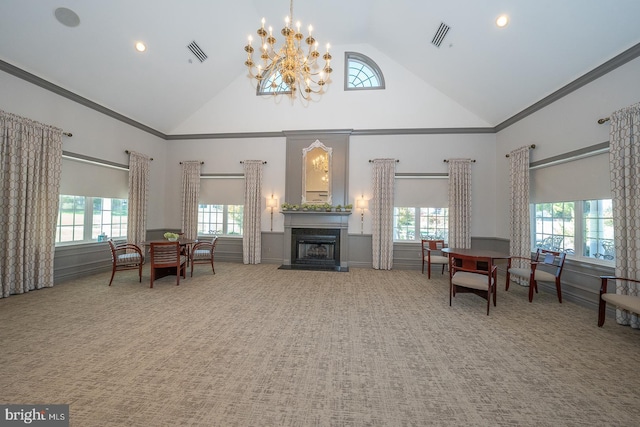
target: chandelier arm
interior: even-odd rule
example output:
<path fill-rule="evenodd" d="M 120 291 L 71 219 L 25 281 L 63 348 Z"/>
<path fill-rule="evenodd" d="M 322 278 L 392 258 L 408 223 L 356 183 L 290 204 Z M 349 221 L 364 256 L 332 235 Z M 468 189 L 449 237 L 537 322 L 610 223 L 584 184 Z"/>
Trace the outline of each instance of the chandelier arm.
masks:
<path fill-rule="evenodd" d="M 293 0 L 290 0 L 290 14 L 285 20 L 286 24 L 281 33 L 285 39 L 281 47 L 276 48 L 276 40 L 271 26 L 266 32 L 264 17 L 262 21 L 262 26 L 257 32 L 261 41 L 260 51 L 261 65 L 254 63 L 252 58 L 254 50 L 251 46 L 251 35 L 249 39 L 249 44 L 244 48 L 248 55 L 245 64 L 248 68 L 250 77 L 255 78 L 258 82 L 260 92 L 268 86 L 273 94 L 277 95 L 287 91 L 292 98 L 299 94 L 303 100 L 311 100 L 311 94 L 321 94 L 325 92 L 323 86 L 329 81 L 328 77 L 332 70 L 330 64 L 329 46 L 327 43 L 327 52 L 323 55 L 324 65 L 320 67 L 318 44 L 312 36 L 312 29 L 311 25 L 306 39 L 300 29 L 301 24 L 298 22 L 294 27 Z M 305 43 L 309 48 L 304 48 Z"/>

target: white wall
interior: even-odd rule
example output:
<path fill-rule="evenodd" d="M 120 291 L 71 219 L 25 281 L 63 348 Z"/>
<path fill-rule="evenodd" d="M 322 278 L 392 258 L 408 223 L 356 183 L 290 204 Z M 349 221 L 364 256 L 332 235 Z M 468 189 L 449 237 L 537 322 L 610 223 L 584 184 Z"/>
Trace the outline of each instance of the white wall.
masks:
<path fill-rule="evenodd" d="M 244 173 L 244 169 L 240 161 L 245 160 L 262 160 L 267 162 L 263 167 L 263 205 L 262 230 L 270 230 L 270 212 L 266 207 L 265 198 L 272 195 L 283 203 L 285 190 L 286 138 L 275 138 L 218 139 L 200 140 L 178 140 L 166 142 L 166 161 L 165 165 L 166 177 L 166 195 L 168 200 L 172 200 L 166 207 L 166 228 L 180 228 L 181 223 L 181 168 L 178 162 L 193 160 L 203 161 L 201 173 L 210 174 Z M 274 231 L 284 231 L 283 216 L 274 209 Z"/>
<path fill-rule="evenodd" d="M 618 68 L 509 127 L 497 133 L 496 158 L 497 179 L 496 186 L 498 211 L 496 217 L 496 224 L 509 224 L 509 164 L 504 155 L 516 148 L 535 143 L 536 148 L 530 152 L 532 162 L 544 159 L 607 141 L 609 140 L 609 124 L 598 125 L 597 120 L 608 116 L 615 111 L 640 101 L 640 57 Z M 497 237 L 509 238 L 509 228 L 506 226 L 497 227 Z M 567 179 L 580 179 L 576 176 L 568 176 Z M 608 181 L 608 175 L 601 178 Z"/>
<path fill-rule="evenodd" d="M 63 150 L 122 164 L 128 164 L 128 156 L 124 150 L 131 150 L 144 153 L 154 158 L 151 169 L 151 196 L 149 201 L 148 228 L 158 228 L 164 226 L 164 198 L 154 196 L 164 193 L 164 168 L 166 152 L 164 140 L 100 113 L 4 72 L 0 72 L 0 109 L 24 117 L 61 128 L 66 132 L 71 132 L 73 137 L 63 137 Z"/>
<path fill-rule="evenodd" d="M 255 86 L 244 71 L 223 91 L 180 125 L 173 129 L 172 134 L 189 134 L 259 132 L 291 130 L 344 129 L 387 129 L 441 127 L 486 127 L 490 125 L 380 52 L 367 45 L 332 47 L 333 63 L 332 82 L 320 101 L 303 104 L 298 100 L 292 101 L 287 97 L 256 97 Z M 344 91 L 344 51 L 355 51 L 366 55 L 376 62 L 383 72 L 386 83 L 386 90 Z"/>
<path fill-rule="evenodd" d="M 402 135 L 380 136 L 352 136 L 350 141 L 349 168 L 349 189 L 350 203 L 355 204 L 355 199 L 363 195 L 365 200 L 372 199 L 372 180 L 370 159 L 379 158 L 395 158 L 399 160 L 396 170 L 397 173 L 448 173 L 448 164 L 443 161 L 450 158 L 469 158 L 477 160 L 472 166 L 472 215 L 471 234 L 475 237 L 491 237 L 495 235 L 496 224 L 493 220 L 496 214 L 496 204 L 494 188 L 495 176 L 495 134 L 449 134 L 447 135 Z M 349 232 L 357 234 L 360 230 L 360 212 L 354 212 L 349 222 Z M 364 220 L 364 233 L 371 233 L 371 212 L 366 210 Z"/>

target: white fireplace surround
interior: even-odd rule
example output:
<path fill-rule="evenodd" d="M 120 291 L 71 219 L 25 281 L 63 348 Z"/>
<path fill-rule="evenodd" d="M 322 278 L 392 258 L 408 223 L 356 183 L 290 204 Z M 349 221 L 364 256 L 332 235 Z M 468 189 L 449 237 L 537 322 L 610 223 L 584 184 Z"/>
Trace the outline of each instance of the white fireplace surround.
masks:
<path fill-rule="evenodd" d="M 311 229 L 315 228 L 322 229 L 340 229 L 340 271 L 348 271 L 348 219 L 352 212 L 320 212 L 298 211 L 283 211 L 284 220 L 283 259 L 283 267 L 292 266 L 291 254 L 292 234 L 292 229 L 303 228 Z"/>

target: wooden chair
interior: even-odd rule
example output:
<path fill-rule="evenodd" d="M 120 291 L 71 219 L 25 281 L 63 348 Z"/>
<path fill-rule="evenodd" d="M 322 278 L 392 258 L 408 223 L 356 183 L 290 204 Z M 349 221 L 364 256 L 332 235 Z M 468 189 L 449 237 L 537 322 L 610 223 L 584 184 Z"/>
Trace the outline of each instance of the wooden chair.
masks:
<path fill-rule="evenodd" d="M 624 310 L 640 315 L 640 295 L 627 295 L 607 292 L 607 287 L 609 280 L 625 282 L 627 287 L 635 287 L 637 291 L 640 290 L 640 280 L 619 277 L 611 276 L 601 276 L 601 286 L 599 296 L 598 326 L 602 327 L 605 321 L 606 313 L 606 303 L 608 302 L 614 305 L 618 308 Z"/>
<path fill-rule="evenodd" d="M 533 261 L 529 258 L 513 256 L 508 259 L 508 263 L 506 277 L 506 284 L 505 291 L 509 289 L 511 275 L 529 279 L 529 302 L 532 302 L 534 289 L 538 294 L 537 281 L 554 282 L 555 284 L 559 301 L 562 304 L 561 281 L 560 281 L 566 256 L 566 253 L 538 248 L 535 257 Z M 516 268 L 512 267 L 512 259 L 522 259 L 530 262 L 530 268 Z"/>
<path fill-rule="evenodd" d="M 187 257 L 181 254 L 180 244 L 178 241 L 172 242 L 167 241 L 165 242 L 151 242 L 150 247 L 151 271 L 150 288 L 153 288 L 153 283 L 155 279 L 171 274 L 176 274 L 177 280 L 176 286 L 180 283 L 180 273 L 186 280 L 186 269 Z"/>
<path fill-rule="evenodd" d="M 449 264 L 449 257 L 443 254 L 442 250 L 445 246 L 444 240 L 430 240 L 422 239 L 421 241 L 422 255 L 422 274 L 424 274 L 425 262 L 427 265 L 428 279 L 430 279 L 431 271 L 431 264 L 442 264 L 442 275 L 444 272 L 445 266 Z"/>
<path fill-rule="evenodd" d="M 142 251 L 136 244 L 115 244 L 112 239 L 108 239 L 108 243 L 110 247 L 112 259 L 112 273 L 109 285 L 110 287 L 111 285 L 116 271 L 135 269 L 138 269 L 139 273 L 139 280 L 141 283 L 142 270 L 144 259 Z"/>
<path fill-rule="evenodd" d="M 191 277 L 193 276 L 194 264 L 211 264 L 212 270 L 215 275 L 214 260 L 215 249 L 218 237 L 215 235 L 211 241 L 203 241 L 195 243 L 191 251 Z"/>
<path fill-rule="evenodd" d="M 491 299 L 493 301 L 493 305 L 496 306 L 496 299 L 497 266 L 493 266 L 491 257 L 481 257 L 453 254 L 451 254 L 449 267 L 450 281 L 450 307 L 452 304 L 452 300 L 456 293 L 473 293 L 487 300 L 487 315 L 489 315 Z"/>

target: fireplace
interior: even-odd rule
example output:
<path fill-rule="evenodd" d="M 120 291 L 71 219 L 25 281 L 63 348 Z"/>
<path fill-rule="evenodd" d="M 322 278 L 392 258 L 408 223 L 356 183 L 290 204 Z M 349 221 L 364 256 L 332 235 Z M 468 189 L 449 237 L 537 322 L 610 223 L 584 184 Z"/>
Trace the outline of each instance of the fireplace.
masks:
<path fill-rule="evenodd" d="M 283 263 L 281 269 L 327 270 L 345 272 L 349 271 L 348 264 L 349 249 L 348 244 L 348 219 L 352 212 L 327 212 L 283 211 L 284 218 Z"/>
<path fill-rule="evenodd" d="M 291 263 L 292 267 L 327 269 L 334 269 L 340 266 L 340 229 L 292 228 L 291 251 Z"/>

